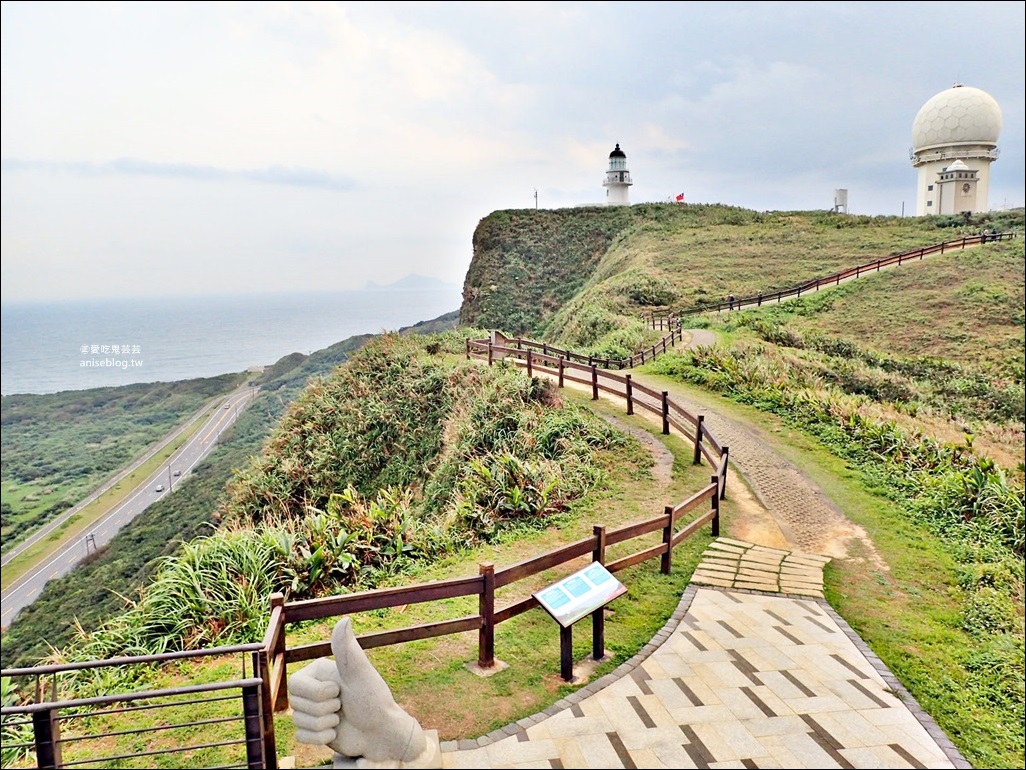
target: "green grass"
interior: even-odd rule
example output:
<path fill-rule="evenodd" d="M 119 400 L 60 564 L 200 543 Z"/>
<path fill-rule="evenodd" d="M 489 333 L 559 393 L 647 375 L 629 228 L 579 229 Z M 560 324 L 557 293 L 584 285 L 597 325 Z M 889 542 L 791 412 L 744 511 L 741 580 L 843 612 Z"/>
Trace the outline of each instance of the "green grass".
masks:
<path fill-rule="evenodd" d="M 179 436 L 98 497 L 62 523 L 55 531 L 14 558 L 4 568 L 1 583 L 4 590 L 51 555 L 75 540 L 80 539 L 101 519 L 136 491 L 139 483 L 148 478 L 158 469 L 167 467 L 170 457 L 203 427 L 210 416 L 220 408 L 220 398 L 217 402 L 191 422 Z M 167 483 L 173 494 L 180 483 L 188 483 L 188 477 L 181 477 Z"/>
<path fill-rule="evenodd" d="M 476 232 L 460 322 L 511 332 L 523 331 L 550 344 L 598 353 L 650 340 L 654 333 L 639 329 L 639 318 L 652 308 L 685 308 L 726 297 L 769 292 L 884 256 L 953 239 L 986 225 L 1023 232 L 1022 210 L 976 219 L 855 217 L 822 212 L 752 212 L 725 206 L 644 206 L 550 212 L 504 211 L 485 218 Z M 914 521 L 880 475 L 836 453 L 783 418 L 688 387 L 688 395 L 762 427 L 780 452 L 804 469 L 849 518 L 868 533 L 882 562 L 860 550 L 826 568 L 828 597 L 976 766 L 1022 767 L 1022 567 L 1008 579 L 994 563 L 970 568 L 950 540 Z M 862 348 L 896 354 L 937 356 L 984 372 L 987 392 L 973 390 L 982 381 L 966 377 L 963 403 L 983 403 L 1005 384 L 1022 388 L 1022 238 L 893 269 L 808 298 L 759 311 L 801 333 L 843 336 Z M 480 681 L 464 667 L 476 658 L 476 639 L 469 635 L 374 651 L 373 658 L 405 707 L 447 737 L 472 737 L 544 708 L 566 692 L 558 676 L 558 643 L 554 625 L 539 609 L 501 626 L 495 653 L 512 668 Z M 611 462 L 617 480 L 576 505 L 559 528 L 538 532 L 524 530 L 397 577 L 402 583 L 474 573 L 480 560 L 504 566 L 590 532 L 591 524 L 644 519 L 703 484 L 709 469 L 690 467 L 690 446 L 675 438 L 665 442 L 679 456 L 665 502 L 635 465 Z M 654 604 L 634 611 L 637 592 L 614 603 L 606 644 L 625 657 L 645 643 L 673 608 L 702 547 L 701 538 L 684 546 L 666 583 L 653 562 L 624 573 Z M 1023 447 L 1021 426 L 988 422 L 962 412 L 945 427 L 941 409 L 917 403 L 883 404 L 862 393 L 865 413 L 900 418 L 904 425 L 963 440 L 967 423 L 981 427 L 974 447 L 1005 447 L 1012 458 Z M 458 603 L 432 609 L 420 606 L 359 617 L 360 628 L 394 627 L 465 612 Z M 848 385 L 879 390 L 895 385 L 893 371 L 871 371 L 859 360 L 829 375 Z M 1007 596 L 987 592 L 986 579 L 1018 593 L 1017 634 L 980 634 L 979 630 L 1002 620 Z M 735 317 L 695 321 L 717 327 L 723 344 L 736 348 L 753 345 L 752 331 Z M 294 628 L 289 643 L 328 638 L 330 623 Z M 723 509 L 725 534 L 745 514 L 729 494 Z M 938 399 L 952 383 L 933 383 L 918 395 Z M 591 639 L 575 633 L 575 658 L 587 655 Z M 290 745 L 290 722 L 279 720 L 281 746 Z M 975 606 L 965 603 L 969 583 L 981 587 Z M 805 351 L 782 352 L 809 367 Z M 299 365 L 283 370 L 300 384 Z M 749 400 L 766 406 L 772 400 L 762 395 Z M 612 407 L 598 401 L 590 406 L 598 412 Z M 482 688 L 486 696 L 467 703 Z"/>
<path fill-rule="evenodd" d="M 605 641 L 609 659 L 599 665 L 588 680 L 568 684 L 560 678 L 559 626 L 539 607 L 502 624 L 496 629 L 495 656 L 507 668 L 483 678 L 467 668 L 477 660 L 477 633 L 461 634 L 367 651 L 370 658 L 391 688 L 398 702 L 428 729 L 438 729 L 441 740 L 471 739 L 537 712 L 632 657 L 659 631 L 679 602 L 680 596 L 711 537 L 708 526 L 676 549 L 671 574 L 661 575 L 657 558 L 616 574 L 629 592 L 611 603 L 606 616 Z M 606 468 L 613 477 L 606 490 L 576 508 L 557 526 L 463 552 L 404 576 L 395 584 L 410 584 L 477 574 L 479 563 L 487 561 L 501 569 L 591 534 L 594 523 L 618 526 L 660 514 L 665 505 L 680 501 L 679 489 L 710 473 L 705 465 L 695 470 L 690 463 L 690 448 L 673 437 L 663 437 L 690 479 L 676 473 L 670 491 L 655 483 L 646 468 L 651 462 L 642 454 L 636 463 L 625 463 L 622 454 L 607 453 Z M 475 614 L 477 610 L 475 597 L 356 614 L 352 618 L 358 634 Z M 500 589 L 496 601 L 498 608 L 526 596 L 588 563 L 584 558 Z M 328 639 L 335 621 L 307 622 L 289 633 L 289 646 Z M 587 620 L 574 625 L 574 661 L 583 661 L 591 655 L 591 626 Z M 610 550 L 610 558 L 623 551 L 635 551 L 659 541 L 659 532 Z M 291 744 L 279 737 L 281 753 L 309 754 L 309 749 Z M 616 412 L 604 403 L 597 403 L 597 411 Z M 564 391 L 567 398 L 584 401 L 586 397 Z M 634 424 L 648 430 L 642 419 L 633 418 Z"/>
<path fill-rule="evenodd" d="M 5 552 L 43 524 L 102 486 L 105 481 L 215 397 L 223 396 L 245 380 L 245 373 L 167 383 L 148 383 L 42 395 L 20 394 L 3 396 L 0 400 L 0 421 L 3 427 L 1 442 L 4 460 L 0 478 L 3 516 L 0 528 Z M 23 493 L 26 488 L 36 490 L 36 495 Z"/>
<path fill-rule="evenodd" d="M 735 420 L 759 428 L 769 444 L 808 475 L 873 544 L 872 552 L 854 539 L 847 558 L 831 561 L 826 570 L 827 601 L 845 618 L 976 767 L 1017 767 L 1023 764 L 1023 607 L 1022 558 L 984 537 L 983 544 L 976 544 L 980 532 L 967 529 L 962 534 L 950 524 L 931 527 L 924 514 L 910 515 L 920 501 L 907 498 L 898 476 L 890 476 L 857 449 L 859 438 L 851 438 L 840 453 L 838 441 L 809 418 L 788 412 L 776 391 L 795 393 L 802 388 L 775 381 L 776 370 L 766 369 L 767 376 L 749 381 L 742 370 L 730 368 L 731 351 L 743 349 L 743 332 L 734 327 L 734 344 L 724 346 L 716 387 L 731 395 L 728 400 L 665 375 L 650 375 L 659 386 L 701 402 Z M 788 347 L 788 374 L 800 373 L 805 351 Z M 978 580 L 968 576 L 989 573 L 1000 577 L 980 595 Z M 995 623 L 993 632 L 969 614 L 982 598 L 983 623 Z M 658 371 L 669 359 L 643 367 L 643 371 Z M 1021 470 L 1018 477 L 1021 525 Z M 799 425 L 818 430 L 816 437 Z"/>

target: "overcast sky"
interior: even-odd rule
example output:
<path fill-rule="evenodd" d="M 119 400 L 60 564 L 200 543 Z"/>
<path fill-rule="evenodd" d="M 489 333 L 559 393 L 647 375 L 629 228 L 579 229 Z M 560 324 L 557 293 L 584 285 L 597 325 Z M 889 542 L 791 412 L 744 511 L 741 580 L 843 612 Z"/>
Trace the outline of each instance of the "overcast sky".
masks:
<path fill-rule="evenodd" d="M 619 142 L 634 180 L 630 202 L 665 201 L 682 192 L 689 203 L 722 203 L 761 211 L 827 209 L 837 188 L 847 189 L 851 214 L 915 214 L 915 173 L 909 162 L 912 121 L 925 101 L 958 82 L 990 92 L 1004 112 L 999 158 L 991 168 L 990 207 L 1024 206 L 1024 2 L 404 2 L 313 3 L 5 2 L 2 6 L 2 300 L 361 289 L 416 273 L 461 285 L 472 256 L 472 234 L 479 220 L 499 209 L 540 208 L 605 203 L 603 180 L 609 153 Z"/>

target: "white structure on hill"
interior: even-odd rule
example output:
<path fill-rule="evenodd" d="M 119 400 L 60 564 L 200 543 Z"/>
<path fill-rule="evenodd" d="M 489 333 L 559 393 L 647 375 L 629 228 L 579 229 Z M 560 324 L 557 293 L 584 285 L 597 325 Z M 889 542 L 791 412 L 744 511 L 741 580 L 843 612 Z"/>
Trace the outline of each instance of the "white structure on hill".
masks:
<path fill-rule="evenodd" d="M 632 184 L 630 173 L 627 167 L 626 156 L 617 143 L 609 156 L 608 167 L 603 185 L 606 189 L 607 199 L 607 205 L 629 205 L 629 188 Z"/>
<path fill-rule="evenodd" d="M 1002 112 L 995 99 L 982 90 L 956 83 L 951 88 L 939 93 L 926 102 L 917 114 L 912 127 L 911 164 L 918 170 L 916 215 L 920 216 L 988 211 L 989 165 L 999 157 L 997 142 L 1002 126 Z"/>

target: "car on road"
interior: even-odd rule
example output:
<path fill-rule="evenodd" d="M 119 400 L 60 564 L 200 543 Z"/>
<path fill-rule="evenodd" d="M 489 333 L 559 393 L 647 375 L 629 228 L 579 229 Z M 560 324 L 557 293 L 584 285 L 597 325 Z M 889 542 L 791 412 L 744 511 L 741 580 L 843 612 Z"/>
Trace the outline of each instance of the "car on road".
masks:
<path fill-rule="evenodd" d="M 158 484 L 155 489 L 155 492 L 159 493 L 164 491 L 164 485 L 160 484 Z"/>
<path fill-rule="evenodd" d="M 173 473 L 174 476 L 177 477 L 181 475 L 181 470 L 175 470 Z"/>
<path fill-rule="evenodd" d="M 228 409 L 230 409 L 231 405 L 230 403 L 225 403 L 223 408 L 227 410 Z"/>

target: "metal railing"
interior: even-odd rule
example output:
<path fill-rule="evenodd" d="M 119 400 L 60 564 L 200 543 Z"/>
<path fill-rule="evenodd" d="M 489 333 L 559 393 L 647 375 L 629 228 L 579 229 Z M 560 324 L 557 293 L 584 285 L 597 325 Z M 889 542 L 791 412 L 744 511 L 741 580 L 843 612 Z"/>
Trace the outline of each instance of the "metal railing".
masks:
<path fill-rule="evenodd" d="M 25 703 L 2 707 L 3 747 L 4 755 L 34 756 L 38 768 L 106 767 L 147 768 L 166 755 L 179 755 L 184 767 L 277 768 L 272 708 L 268 695 L 266 653 L 262 643 L 198 650 L 2 670 L 1 675 L 18 685 Z M 197 684 L 131 691 L 129 684 L 105 686 L 103 681 L 130 682 L 133 668 L 165 667 L 177 661 L 199 662 L 240 656 L 239 677 Z M 218 741 L 203 740 L 204 728 L 217 724 Z M 104 691 L 101 696 L 77 695 L 92 690 Z M 108 668 L 118 670 L 110 679 L 103 676 Z"/>

